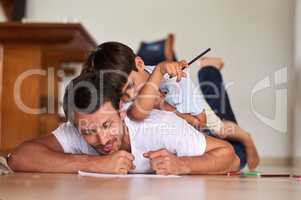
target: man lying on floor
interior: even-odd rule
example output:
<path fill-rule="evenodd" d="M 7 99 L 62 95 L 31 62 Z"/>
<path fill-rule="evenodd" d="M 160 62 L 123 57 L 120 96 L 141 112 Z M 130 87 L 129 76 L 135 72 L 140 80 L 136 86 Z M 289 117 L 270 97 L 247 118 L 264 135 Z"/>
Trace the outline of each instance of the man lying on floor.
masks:
<path fill-rule="evenodd" d="M 64 100 L 64 108 L 69 121 L 61 125 L 51 134 L 42 138 L 23 143 L 11 155 L 8 161 L 9 166 L 15 171 L 75 173 L 80 170 L 89 172 L 108 173 L 145 173 L 154 172 L 158 174 L 218 174 L 239 170 L 239 159 L 236 155 L 231 145 L 224 141 L 203 135 L 174 113 L 156 110 L 152 111 L 149 117 L 141 122 L 132 121 L 118 112 L 120 98 L 116 90 L 108 85 L 102 85 L 99 76 L 95 73 L 85 73 L 70 82 L 66 90 Z"/>

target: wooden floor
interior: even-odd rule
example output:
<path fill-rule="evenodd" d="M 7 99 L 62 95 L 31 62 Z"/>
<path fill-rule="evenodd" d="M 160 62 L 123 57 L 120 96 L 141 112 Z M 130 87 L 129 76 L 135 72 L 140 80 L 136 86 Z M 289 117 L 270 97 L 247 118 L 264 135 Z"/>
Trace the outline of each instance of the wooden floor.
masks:
<path fill-rule="evenodd" d="M 0 176 L 0 200 L 31 199 L 62 199 L 66 200 L 81 199 L 135 199 L 142 200 L 175 199 L 187 200 L 198 199 L 198 200 L 205 199 L 207 200 L 214 199 L 226 200 L 231 199 L 243 200 L 266 199 L 271 199 L 275 200 L 280 199 L 301 199 L 301 181 L 293 178 L 247 178 L 220 176 L 185 176 L 178 178 L 161 179 L 147 178 L 105 178 L 83 177 L 78 175 L 64 174 L 43 174 L 20 173 L 4 176 Z"/>

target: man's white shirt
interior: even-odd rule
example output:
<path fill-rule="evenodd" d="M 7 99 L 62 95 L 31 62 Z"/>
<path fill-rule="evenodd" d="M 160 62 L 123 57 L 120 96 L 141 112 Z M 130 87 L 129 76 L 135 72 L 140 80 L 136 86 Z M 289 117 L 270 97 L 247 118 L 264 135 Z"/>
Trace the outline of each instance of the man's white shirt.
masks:
<path fill-rule="evenodd" d="M 143 157 L 143 153 L 158 150 L 164 148 L 178 156 L 199 156 L 204 154 L 206 147 L 206 137 L 200 132 L 199 132 L 191 126 L 184 120 L 180 118 L 173 113 L 159 110 L 153 110 L 150 114 L 148 118 L 141 122 L 135 122 L 126 117 L 125 119 L 125 123 L 129 130 L 130 141 L 131 145 L 131 153 L 135 156 L 134 165 L 137 167 L 131 172 L 136 173 L 145 173 L 152 172 L 149 164 L 149 160 Z M 95 155 L 99 155 L 97 151 L 85 141 L 84 137 L 79 132 L 77 128 L 72 125 L 72 123 L 68 122 L 59 126 L 53 133 L 58 141 L 61 145 L 65 153 Z"/>

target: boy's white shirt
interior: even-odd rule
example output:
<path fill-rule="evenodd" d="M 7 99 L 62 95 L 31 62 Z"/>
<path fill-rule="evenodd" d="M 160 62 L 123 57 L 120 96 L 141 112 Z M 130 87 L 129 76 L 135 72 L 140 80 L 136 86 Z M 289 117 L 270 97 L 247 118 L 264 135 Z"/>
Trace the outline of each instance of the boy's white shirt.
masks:
<path fill-rule="evenodd" d="M 161 92 L 165 93 L 165 101 L 171 105 L 175 107 L 178 112 L 183 113 L 192 114 L 190 115 L 196 116 L 203 112 L 207 113 L 206 114 L 206 122 L 207 120 L 206 126 L 209 130 L 213 131 L 213 134 L 219 132 L 223 126 L 223 124 L 221 120 L 215 113 L 208 104 L 205 99 L 203 95 L 200 91 L 200 88 L 195 85 L 191 79 L 189 67 L 184 70 L 188 76 L 185 78 L 181 78 L 180 82 L 176 82 L 176 77 L 170 78 L 166 73 L 163 78 L 160 84 L 160 88 Z M 145 70 L 149 73 L 152 73 L 155 67 L 156 66 L 145 66 Z"/>
<path fill-rule="evenodd" d="M 197 116 L 205 110 L 205 100 L 203 96 L 199 92 L 199 90 L 191 80 L 190 76 L 189 67 L 184 70 L 188 76 L 183 78 L 178 82 L 176 81 L 176 77 L 170 78 L 168 74 L 165 74 L 160 84 L 160 91 L 165 94 L 165 101 L 176 108 L 178 112 L 183 113 L 192 114 L 190 115 Z M 152 73 L 156 66 L 145 66 L 145 70 L 149 73 Z"/>
<path fill-rule="evenodd" d="M 206 137 L 200 132 L 199 132 L 191 126 L 184 120 L 178 117 L 174 113 L 158 110 L 154 110 L 150 113 L 149 117 L 142 122 L 135 122 L 126 117 L 125 119 L 125 123 L 129 130 L 129 133 L 131 145 L 131 152 L 135 158 L 134 163 L 136 167 L 132 172 L 135 173 L 147 173 L 152 171 L 149 164 L 149 160 L 143 157 L 143 153 L 150 151 L 153 151 L 165 148 L 171 152 L 178 156 L 199 156 L 204 154 L 206 147 Z M 65 153 L 76 154 L 99 155 L 97 151 L 85 141 L 84 137 L 79 132 L 69 121 L 59 126 L 53 133 L 58 141 L 61 145 Z"/>

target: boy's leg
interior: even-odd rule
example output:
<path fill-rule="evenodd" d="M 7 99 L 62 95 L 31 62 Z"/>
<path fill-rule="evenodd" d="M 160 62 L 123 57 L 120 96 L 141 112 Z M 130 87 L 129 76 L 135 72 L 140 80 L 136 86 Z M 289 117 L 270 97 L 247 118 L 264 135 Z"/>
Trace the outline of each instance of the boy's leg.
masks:
<path fill-rule="evenodd" d="M 237 123 L 235 116 L 233 112 L 227 92 L 224 86 L 224 84 L 222 76 L 220 72 L 217 68 L 211 66 L 207 66 L 202 68 L 201 69 L 198 73 L 199 82 L 202 93 L 207 102 L 213 110 L 220 118 L 220 119 L 225 120 L 231 121 Z"/>
<path fill-rule="evenodd" d="M 222 120 L 233 121 L 231 122 L 238 123 L 233 112 L 227 92 L 225 88 L 222 76 L 220 72 L 216 67 L 210 66 L 206 66 L 201 68 L 201 69 L 198 73 L 200 88 L 204 97 L 211 108 Z M 240 167 L 243 168 L 246 164 L 246 155 L 245 148 L 241 142 L 235 141 L 231 141 L 229 140 L 240 159 Z"/>

